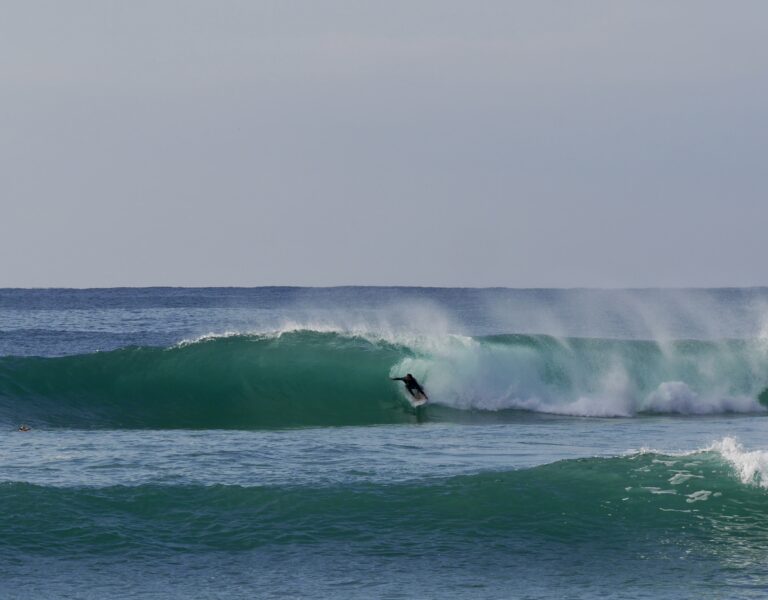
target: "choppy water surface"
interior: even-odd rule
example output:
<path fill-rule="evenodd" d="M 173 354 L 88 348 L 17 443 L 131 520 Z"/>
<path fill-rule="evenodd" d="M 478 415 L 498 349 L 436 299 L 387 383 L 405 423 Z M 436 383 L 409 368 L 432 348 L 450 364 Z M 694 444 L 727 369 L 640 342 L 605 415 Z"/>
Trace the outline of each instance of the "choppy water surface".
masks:
<path fill-rule="evenodd" d="M 0 290 L 0 309 L 0 495 L 0 573 L 6 598 L 235 598 L 272 597 L 407 598 L 762 597 L 768 587 L 768 422 L 765 409 L 768 363 L 763 311 L 768 295 L 765 290 L 613 291 L 256 288 L 252 289 Z M 430 392 L 431 404 L 416 413 L 389 377 L 413 372 Z M 14 431 L 22 421 L 33 431 Z"/>

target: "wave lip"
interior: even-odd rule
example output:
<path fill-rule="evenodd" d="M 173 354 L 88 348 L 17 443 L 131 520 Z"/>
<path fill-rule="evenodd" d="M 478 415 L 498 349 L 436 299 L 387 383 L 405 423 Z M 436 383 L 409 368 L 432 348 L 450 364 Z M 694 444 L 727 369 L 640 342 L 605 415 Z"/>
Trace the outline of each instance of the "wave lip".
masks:
<path fill-rule="evenodd" d="M 643 341 L 551 338 L 547 336 L 509 335 L 472 338 L 458 335 L 433 336 L 371 331 L 308 330 L 293 326 L 272 332 L 245 335 L 235 332 L 212 334 L 167 348 L 129 347 L 108 352 L 47 358 L 0 356 L 0 420 L 13 425 L 22 422 L 59 427 L 138 428 L 263 428 L 404 423 L 419 419 L 460 421 L 475 412 L 496 413 L 502 421 L 509 410 L 592 417 L 629 417 L 639 414 L 700 414 L 765 412 L 760 396 L 766 386 L 765 347 L 754 341 L 656 343 Z M 388 378 L 412 371 L 428 390 L 432 402 L 420 416 L 410 412 L 401 387 Z"/>

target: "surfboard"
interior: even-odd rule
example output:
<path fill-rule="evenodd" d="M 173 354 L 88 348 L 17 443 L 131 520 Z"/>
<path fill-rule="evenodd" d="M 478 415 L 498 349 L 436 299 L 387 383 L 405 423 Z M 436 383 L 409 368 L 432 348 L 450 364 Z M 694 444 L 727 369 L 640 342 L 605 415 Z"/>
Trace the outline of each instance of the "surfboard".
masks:
<path fill-rule="evenodd" d="M 426 404 L 428 400 L 425 396 L 417 392 L 414 398 L 411 394 L 407 394 L 407 399 L 413 408 L 417 408 Z"/>

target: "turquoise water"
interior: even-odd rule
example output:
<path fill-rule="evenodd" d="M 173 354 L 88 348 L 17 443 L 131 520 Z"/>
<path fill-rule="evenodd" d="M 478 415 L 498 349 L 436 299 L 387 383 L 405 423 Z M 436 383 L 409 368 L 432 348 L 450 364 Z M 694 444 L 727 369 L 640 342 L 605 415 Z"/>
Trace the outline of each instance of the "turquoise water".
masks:
<path fill-rule="evenodd" d="M 4 598 L 317 598 L 591 598 L 762 598 L 768 585 L 768 422 L 763 402 L 768 374 L 762 325 L 763 290 L 638 291 L 632 292 L 370 289 L 305 290 L 264 288 L 252 290 L 0 290 L 0 459 L 0 568 Z M 425 385 L 433 402 L 418 412 L 408 407 L 401 388 L 387 378 L 412 371 Z M 33 430 L 14 431 L 22 421 Z"/>

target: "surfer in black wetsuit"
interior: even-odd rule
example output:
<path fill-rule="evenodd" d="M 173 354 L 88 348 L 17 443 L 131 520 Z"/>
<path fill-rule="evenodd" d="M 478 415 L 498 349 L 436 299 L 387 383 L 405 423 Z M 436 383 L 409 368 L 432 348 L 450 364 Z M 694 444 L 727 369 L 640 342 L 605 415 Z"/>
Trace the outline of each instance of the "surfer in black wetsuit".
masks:
<path fill-rule="evenodd" d="M 415 399 L 420 399 L 417 393 L 421 395 L 424 399 L 428 400 L 428 397 L 425 391 L 412 374 L 408 373 L 405 377 L 390 378 L 393 380 L 398 381 L 403 381 L 407 390 L 411 395 Z"/>

